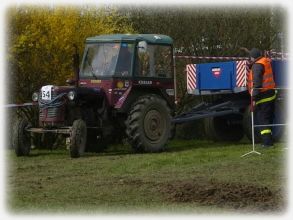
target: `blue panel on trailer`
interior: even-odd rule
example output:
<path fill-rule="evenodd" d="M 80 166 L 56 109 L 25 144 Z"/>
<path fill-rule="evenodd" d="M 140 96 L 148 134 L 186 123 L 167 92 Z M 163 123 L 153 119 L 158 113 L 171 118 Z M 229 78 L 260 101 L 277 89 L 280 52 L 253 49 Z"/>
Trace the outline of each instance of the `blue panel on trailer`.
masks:
<path fill-rule="evenodd" d="M 198 64 L 197 67 L 199 79 L 199 90 L 232 90 L 235 86 L 235 73 L 236 69 L 235 66 L 235 62 L 220 62 L 216 63 L 212 63 Z"/>
<path fill-rule="evenodd" d="M 281 60 L 273 60 L 272 62 L 272 66 L 273 70 L 275 83 L 276 83 L 276 87 L 281 88 L 288 88 L 288 80 L 287 75 L 288 77 L 287 69 L 287 65 L 288 65 L 287 61 Z"/>

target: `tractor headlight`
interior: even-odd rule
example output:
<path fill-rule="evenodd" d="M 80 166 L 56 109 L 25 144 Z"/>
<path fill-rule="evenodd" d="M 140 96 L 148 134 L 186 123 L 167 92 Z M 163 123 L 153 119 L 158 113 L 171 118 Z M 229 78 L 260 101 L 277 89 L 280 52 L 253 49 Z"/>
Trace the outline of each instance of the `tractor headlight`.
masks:
<path fill-rule="evenodd" d="M 76 95 L 74 91 L 70 91 L 67 95 L 68 99 L 72 101 L 73 100 L 74 100 Z"/>
<path fill-rule="evenodd" d="M 37 102 L 39 97 L 39 94 L 36 92 L 35 91 L 32 95 L 32 101 Z"/>

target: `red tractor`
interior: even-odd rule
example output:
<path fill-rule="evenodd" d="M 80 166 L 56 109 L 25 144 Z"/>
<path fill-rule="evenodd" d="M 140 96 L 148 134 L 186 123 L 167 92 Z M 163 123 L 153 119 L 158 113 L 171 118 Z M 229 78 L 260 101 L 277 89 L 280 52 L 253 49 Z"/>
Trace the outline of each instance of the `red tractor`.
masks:
<path fill-rule="evenodd" d="M 142 152 L 158 152 L 163 150 L 170 136 L 171 130 L 171 116 L 175 109 L 174 99 L 173 40 L 166 35 L 142 34 L 133 35 L 121 34 L 115 35 L 105 35 L 87 38 L 84 53 L 80 67 L 77 53 L 75 57 L 76 74 L 75 79 L 67 80 L 67 86 L 60 86 L 48 85 L 44 86 L 32 96 L 33 102 L 39 106 L 39 126 L 32 127 L 27 119 L 19 119 L 14 127 L 12 142 L 17 156 L 29 156 L 31 145 L 31 137 L 33 133 L 38 133 L 45 137 L 54 134 L 61 134 L 68 140 L 70 156 L 74 158 L 79 157 L 87 150 L 99 151 L 105 147 L 105 140 L 119 140 L 125 136 L 133 149 Z"/>

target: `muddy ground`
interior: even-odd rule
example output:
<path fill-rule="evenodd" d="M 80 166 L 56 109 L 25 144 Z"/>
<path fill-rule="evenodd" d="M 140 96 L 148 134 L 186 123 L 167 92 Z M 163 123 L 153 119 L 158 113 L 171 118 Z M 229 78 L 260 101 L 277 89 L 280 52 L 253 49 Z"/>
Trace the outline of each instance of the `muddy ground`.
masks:
<path fill-rule="evenodd" d="M 272 190 L 267 187 L 257 187 L 253 185 L 230 183 L 217 182 L 212 180 L 202 179 L 176 181 L 171 183 L 156 183 L 151 181 L 147 182 L 139 179 L 119 179 L 114 185 L 130 185 L 134 188 L 144 185 L 155 188 L 158 193 L 161 193 L 166 203 L 194 203 L 195 206 L 207 206 L 205 207 L 213 206 L 228 210 L 242 211 L 254 213 L 255 212 L 269 212 L 278 213 L 284 210 L 286 206 L 285 204 L 284 193 L 281 189 L 277 190 Z"/>
<path fill-rule="evenodd" d="M 192 180 L 190 181 L 181 181 L 164 185 L 162 191 L 168 201 L 178 203 L 194 203 L 205 206 L 213 206 L 230 209 L 245 210 L 256 212 L 281 212 L 284 208 L 284 198 L 282 190 L 273 191 L 266 187 L 258 187 L 251 185 L 247 185 L 231 183 L 222 183 L 210 181 L 200 182 L 197 180 Z"/>

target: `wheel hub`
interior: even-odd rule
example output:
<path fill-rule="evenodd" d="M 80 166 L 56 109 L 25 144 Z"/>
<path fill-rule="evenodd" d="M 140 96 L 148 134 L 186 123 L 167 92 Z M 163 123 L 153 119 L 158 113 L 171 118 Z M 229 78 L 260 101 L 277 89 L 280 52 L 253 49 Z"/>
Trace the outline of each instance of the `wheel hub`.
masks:
<path fill-rule="evenodd" d="M 157 141 L 161 138 L 162 134 L 165 129 L 165 123 L 162 119 L 160 112 L 159 112 L 156 110 L 149 110 L 145 116 L 144 121 L 144 129 L 146 137 L 153 141 Z"/>

